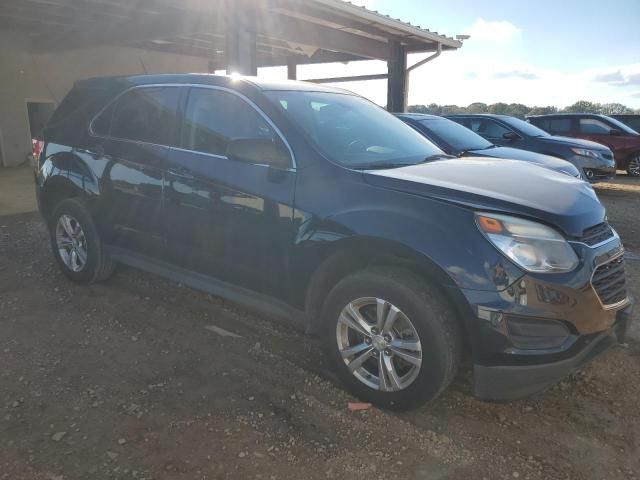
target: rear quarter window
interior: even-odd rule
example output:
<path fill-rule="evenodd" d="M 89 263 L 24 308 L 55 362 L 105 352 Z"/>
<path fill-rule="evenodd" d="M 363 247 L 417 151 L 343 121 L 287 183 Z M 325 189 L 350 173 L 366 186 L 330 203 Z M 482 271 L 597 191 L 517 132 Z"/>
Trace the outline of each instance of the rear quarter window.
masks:
<path fill-rule="evenodd" d="M 50 119 L 45 128 L 44 137 L 46 141 L 69 145 L 75 145 L 82 143 L 88 132 L 88 126 L 93 116 L 109 101 L 109 94 L 105 89 L 99 88 L 74 87 L 65 97 Z"/>

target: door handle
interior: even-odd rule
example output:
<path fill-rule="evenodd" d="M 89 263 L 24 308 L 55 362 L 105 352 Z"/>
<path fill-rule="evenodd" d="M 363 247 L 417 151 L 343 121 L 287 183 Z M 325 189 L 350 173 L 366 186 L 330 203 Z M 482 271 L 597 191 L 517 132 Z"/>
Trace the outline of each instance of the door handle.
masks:
<path fill-rule="evenodd" d="M 191 174 L 191 170 L 185 167 L 173 167 L 168 169 L 168 173 L 176 177 L 180 178 L 189 179 L 193 179 L 194 177 L 192 173 Z"/>

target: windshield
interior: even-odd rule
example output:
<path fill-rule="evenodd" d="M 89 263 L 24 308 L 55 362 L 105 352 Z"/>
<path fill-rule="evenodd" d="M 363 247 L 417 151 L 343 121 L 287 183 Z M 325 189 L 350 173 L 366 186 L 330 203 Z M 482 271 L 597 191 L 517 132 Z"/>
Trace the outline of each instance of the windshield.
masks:
<path fill-rule="evenodd" d="M 349 168 L 378 168 L 417 164 L 431 157 L 445 154 L 441 150 L 403 122 L 368 100 L 353 95 L 325 92 L 289 91 L 268 91 L 264 94 L 282 109 L 294 125 L 298 126 L 319 151 L 332 161 Z"/>
<path fill-rule="evenodd" d="M 532 124 L 520 119 L 513 117 L 500 117 L 500 120 L 516 129 L 520 131 L 523 135 L 533 137 L 541 137 L 550 136 L 549 133 L 537 127 Z"/>
<path fill-rule="evenodd" d="M 481 150 L 489 148 L 494 145 L 469 129 L 453 121 L 442 118 L 435 118 L 433 119 L 423 119 L 418 122 L 434 137 L 445 143 L 458 152 L 463 152 L 471 150 Z"/>

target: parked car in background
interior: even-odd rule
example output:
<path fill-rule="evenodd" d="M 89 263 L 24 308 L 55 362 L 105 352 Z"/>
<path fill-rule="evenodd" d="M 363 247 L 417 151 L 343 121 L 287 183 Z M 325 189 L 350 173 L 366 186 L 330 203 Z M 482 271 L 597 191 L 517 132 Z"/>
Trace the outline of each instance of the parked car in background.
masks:
<path fill-rule="evenodd" d="M 630 176 L 640 176 L 640 134 L 620 121 L 603 115 L 582 113 L 574 114 L 553 114 L 528 117 L 529 122 L 552 134 L 583 139 L 593 141 L 606 146 L 613 151 L 619 169 L 626 170 Z"/>
<path fill-rule="evenodd" d="M 616 115 L 610 115 L 610 117 L 615 119 L 623 123 L 631 128 L 636 131 L 640 133 L 640 114 L 618 114 Z"/>
<path fill-rule="evenodd" d="M 528 122 L 510 116 L 485 114 L 459 114 L 446 117 L 465 126 L 494 144 L 530 151 L 560 158 L 569 162 L 576 166 L 590 182 L 602 181 L 614 178 L 616 173 L 616 166 L 613 155 L 610 149 L 603 145 L 585 140 L 554 136 Z"/>
<path fill-rule="evenodd" d="M 462 156 L 469 157 L 487 157 L 526 161 L 578 178 L 582 178 L 581 172 L 572 164 L 558 158 L 514 148 L 497 146 L 469 129 L 449 119 L 439 116 L 424 114 L 403 113 L 395 115 L 412 127 L 448 154 L 458 157 Z"/>
<path fill-rule="evenodd" d="M 623 341 L 630 320 L 631 304 L 624 273 L 624 249 L 593 189 L 583 181 L 520 161 L 505 169 L 503 160 L 451 158 L 403 122 L 366 99 L 341 90 L 297 82 L 269 82 L 258 79 L 178 74 L 96 79 L 76 83 L 48 124 L 35 178 L 38 205 L 48 227 L 53 254 L 62 272 L 71 280 L 83 285 L 108 279 L 116 262 L 131 265 L 271 314 L 289 317 L 310 333 L 321 334 L 330 361 L 345 384 L 358 396 L 385 407 L 413 407 L 438 396 L 451 383 L 464 356 L 474 363 L 475 393 L 483 399 L 513 399 L 547 388 L 618 341 Z"/>

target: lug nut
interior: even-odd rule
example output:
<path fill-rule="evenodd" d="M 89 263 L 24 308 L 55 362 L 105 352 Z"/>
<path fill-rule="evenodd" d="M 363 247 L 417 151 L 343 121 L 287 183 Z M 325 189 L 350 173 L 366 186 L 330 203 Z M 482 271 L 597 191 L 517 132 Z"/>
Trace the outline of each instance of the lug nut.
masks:
<path fill-rule="evenodd" d="M 368 345 L 369 345 L 373 342 L 372 341 L 370 338 L 366 337 L 365 339 L 365 343 Z"/>
<path fill-rule="evenodd" d="M 378 331 L 376 327 L 372 327 L 374 328 L 371 328 L 371 332 L 373 335 L 377 335 L 378 333 Z"/>
<path fill-rule="evenodd" d="M 386 349 L 385 348 L 384 353 L 386 356 L 390 356 L 392 355 L 392 351 L 390 349 Z"/>
<path fill-rule="evenodd" d="M 385 334 L 387 335 L 384 335 L 384 340 L 388 343 L 390 343 L 392 340 L 391 336 L 389 334 Z"/>

